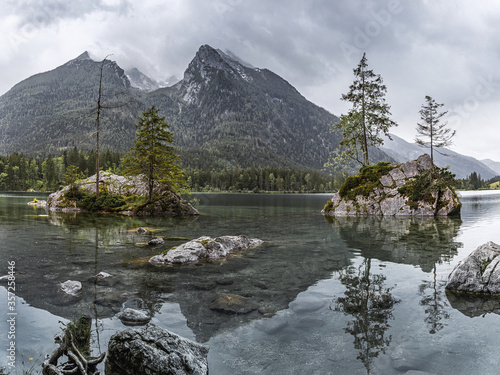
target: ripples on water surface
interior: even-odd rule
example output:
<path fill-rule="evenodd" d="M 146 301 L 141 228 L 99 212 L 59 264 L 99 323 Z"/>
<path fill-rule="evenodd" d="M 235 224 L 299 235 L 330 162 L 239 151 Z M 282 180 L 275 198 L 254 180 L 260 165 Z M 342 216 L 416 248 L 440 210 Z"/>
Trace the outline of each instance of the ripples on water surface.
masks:
<path fill-rule="evenodd" d="M 7 274 L 7 261 L 15 259 L 17 275 L 17 356 L 18 372 L 41 362 L 44 355 L 54 349 L 53 337 L 61 328 L 61 322 L 85 313 L 97 318 L 93 340 L 94 351 L 105 350 L 110 336 L 117 331 L 125 328 L 115 315 L 125 307 L 141 309 L 154 315 L 152 322 L 183 336 L 209 345 L 210 374 L 403 374 L 413 369 L 435 374 L 497 374 L 500 360 L 495 353 L 500 330 L 500 316 L 482 309 L 477 301 L 458 299 L 445 293 L 444 284 L 453 266 L 478 246 L 488 241 L 500 242 L 500 193 L 463 193 L 461 198 L 463 205 L 461 217 L 445 219 L 336 218 L 325 220 L 319 212 L 329 195 L 269 195 L 197 194 L 202 215 L 196 218 L 133 218 L 110 215 L 54 214 L 26 205 L 34 196 L 0 194 L 0 229 L 1 275 Z M 202 235 L 218 236 L 240 234 L 263 239 L 266 244 L 221 262 L 178 268 L 156 268 L 145 262 L 149 257 L 165 249 Z M 245 315 L 225 315 L 210 309 L 213 299 L 228 292 L 250 298 L 260 308 Z M 69 279 L 82 281 L 84 289 L 81 298 L 67 298 L 58 291 L 57 284 Z M 7 291 L 0 287 L 0 302 L 5 308 L 4 318 L 0 319 L 0 346 L 4 354 L 7 350 Z M 151 237 L 134 233 L 136 227 L 148 227 L 167 240 L 162 249 L 143 246 Z M 102 270 L 115 276 L 111 279 L 95 284 L 93 276 Z M 0 368 L 7 366 L 7 357 L 1 355 Z"/>

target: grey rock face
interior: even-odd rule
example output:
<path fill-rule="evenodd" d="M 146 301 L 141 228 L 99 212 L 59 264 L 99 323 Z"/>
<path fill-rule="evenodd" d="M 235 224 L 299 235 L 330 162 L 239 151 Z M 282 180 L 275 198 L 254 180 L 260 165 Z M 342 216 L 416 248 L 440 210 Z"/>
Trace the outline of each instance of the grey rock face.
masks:
<path fill-rule="evenodd" d="M 205 346 L 181 337 L 151 323 L 138 330 L 129 329 L 119 332 L 112 336 L 109 342 L 105 370 L 106 375 L 182 375 L 186 374 L 193 375 L 208 375 L 208 364 L 207 357 L 209 348 Z"/>
<path fill-rule="evenodd" d="M 204 236 L 188 242 L 159 255 L 154 256 L 148 261 L 153 264 L 164 265 L 194 263 L 205 259 L 219 259 L 227 257 L 231 253 L 238 250 L 243 250 L 260 245 L 264 241 L 257 239 L 250 239 L 244 236 L 225 236 L 214 238 Z"/>
<path fill-rule="evenodd" d="M 468 257 L 463 260 L 454 268 L 449 277 L 446 287 L 447 290 L 458 292 L 473 293 L 496 295 L 500 294 L 500 246 L 493 242 L 489 242 L 475 249 Z"/>
<path fill-rule="evenodd" d="M 388 216 L 446 216 L 460 211 L 461 204 L 455 192 L 449 187 L 440 187 L 418 202 L 412 202 L 406 194 L 398 190 L 411 182 L 421 173 L 433 168 L 429 155 L 425 154 L 415 160 L 409 161 L 401 165 L 393 164 L 393 169 L 379 179 L 379 184 L 367 195 L 357 195 L 354 200 L 344 199 L 337 192 L 329 202 L 330 208 L 322 211 L 323 214 L 333 216 L 352 216 L 365 215 Z"/>

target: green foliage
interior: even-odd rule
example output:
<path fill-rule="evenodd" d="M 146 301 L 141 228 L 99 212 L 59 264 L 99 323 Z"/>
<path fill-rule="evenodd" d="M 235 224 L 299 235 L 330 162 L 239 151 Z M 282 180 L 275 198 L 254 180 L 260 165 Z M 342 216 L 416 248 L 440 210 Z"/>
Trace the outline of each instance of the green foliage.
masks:
<path fill-rule="evenodd" d="M 187 169 L 187 186 L 194 191 L 241 191 L 257 193 L 263 191 L 288 192 L 331 192 L 337 189 L 345 179 L 345 173 L 336 172 L 332 177 L 314 170 L 293 169 L 280 167 L 252 168 L 228 168 L 216 169 L 209 166 L 205 169 Z M 28 158 L 22 154 L 14 153 L 8 156 L 0 156 L 0 191 L 24 191 L 30 189 L 37 191 L 55 190 L 45 184 L 42 168 L 47 159 L 41 158 Z M 58 158 L 51 158 L 56 167 L 57 175 L 56 180 L 51 183 L 57 187 L 69 185 L 79 180 L 95 174 L 95 151 L 86 152 L 74 148 L 63 151 Z M 101 163 L 104 169 L 111 170 L 119 169 L 121 165 L 120 154 L 107 150 L 101 153 Z M 127 201 L 135 208 L 145 204 L 144 197 L 137 197 L 137 202 L 133 202 L 134 197 L 127 197 Z M 77 191 L 65 193 L 68 199 L 80 199 Z M 274 183 L 270 180 L 270 175 L 274 175 Z"/>
<path fill-rule="evenodd" d="M 442 112 L 438 112 L 438 109 L 445 104 L 438 104 L 431 96 L 426 96 L 425 99 L 427 104 L 423 105 L 419 112 L 421 116 L 422 123 L 417 123 L 417 131 L 418 135 L 427 139 L 426 140 L 416 137 L 415 142 L 421 146 L 430 148 L 431 157 L 431 161 L 434 161 L 433 153 L 435 148 L 439 148 L 449 146 L 452 144 L 451 140 L 457 131 L 452 132 L 450 128 L 446 128 L 447 122 L 440 123 L 442 117 L 446 115 L 448 111 Z"/>
<path fill-rule="evenodd" d="M 430 169 L 422 171 L 413 179 L 408 180 L 406 184 L 399 188 L 398 192 L 408 197 L 410 202 L 414 202 L 425 201 L 429 203 L 433 202 L 435 198 L 431 195 L 447 187 L 453 187 L 455 183 L 454 175 L 446 168 L 441 168 L 435 167 Z"/>
<path fill-rule="evenodd" d="M 81 150 L 74 148 L 70 150 L 64 150 L 58 158 L 51 155 L 45 158 L 37 157 L 28 157 L 23 154 L 15 152 L 7 156 L 0 156 L 0 191 L 24 191 L 28 190 L 41 191 L 53 191 L 58 189 L 63 185 L 70 185 L 80 179 L 95 174 L 95 151 L 90 151 L 86 153 Z M 107 169 L 116 169 L 120 164 L 120 154 L 107 150 L 101 154 L 102 165 Z"/>
<path fill-rule="evenodd" d="M 352 109 L 345 115 L 341 115 L 340 122 L 334 124 L 334 128 L 342 132 L 342 141 L 339 143 L 342 150 L 340 154 L 356 160 L 364 165 L 368 165 L 370 161 L 368 151 L 370 146 L 378 147 L 383 144 L 383 140 L 380 135 L 381 133 L 389 137 L 389 128 L 397 125 L 394 121 L 390 119 L 390 107 L 385 101 L 385 95 L 387 90 L 380 75 L 373 74 L 373 71 L 368 69 L 366 55 L 364 54 L 357 67 L 353 71 L 356 78 L 349 88 L 349 92 L 342 95 L 341 99 L 352 103 Z"/>
<path fill-rule="evenodd" d="M 210 240 L 203 240 L 201 241 L 192 241 L 195 242 L 200 243 L 203 247 L 207 248 L 207 244 L 208 244 Z"/>
<path fill-rule="evenodd" d="M 473 171 L 467 178 L 463 179 L 457 181 L 457 188 L 468 190 L 476 190 L 486 188 L 490 188 L 489 184 L 491 184 L 499 180 L 498 176 L 492 179 L 487 182 L 481 178 L 481 175 Z"/>
<path fill-rule="evenodd" d="M 487 259 L 480 259 L 481 263 L 480 264 L 480 271 L 481 275 L 483 275 L 486 269 L 491 263 L 493 259 L 492 259 L 488 257 Z"/>
<path fill-rule="evenodd" d="M 126 197 L 126 201 L 128 205 L 131 210 L 137 210 L 139 209 L 148 203 L 148 197 L 140 195 L 134 194 L 135 195 L 128 196 Z"/>
<path fill-rule="evenodd" d="M 388 174 L 395 167 L 387 162 L 381 162 L 375 165 L 367 165 L 362 167 L 357 175 L 347 177 L 344 183 L 339 190 L 339 194 L 341 198 L 345 198 L 353 201 L 357 195 L 367 196 L 375 187 L 381 186 L 379 180 L 384 175 Z"/>
<path fill-rule="evenodd" d="M 92 321 L 90 317 L 86 315 L 84 315 L 76 319 L 65 324 L 64 335 L 66 342 L 70 342 L 70 335 L 73 339 L 73 342 L 80 353 L 87 357 L 90 355 L 90 348 L 91 326 Z"/>
<path fill-rule="evenodd" d="M 332 200 L 328 200 L 323 209 L 324 212 L 329 212 L 329 211 L 333 210 L 333 204 Z"/>
<path fill-rule="evenodd" d="M 136 135 L 133 146 L 124 157 L 123 163 L 125 167 L 124 171 L 128 175 L 142 175 L 148 185 L 148 193 L 149 201 L 152 200 L 155 185 L 159 184 L 167 187 L 172 191 L 177 191 L 185 185 L 183 169 L 178 164 L 179 158 L 172 145 L 174 141 L 173 133 L 168 130 L 170 127 L 163 117 L 159 116 L 159 110 L 152 106 L 149 110 L 145 111 L 139 119 L 136 129 Z"/>
<path fill-rule="evenodd" d="M 68 195 L 69 191 L 65 194 L 65 198 L 75 199 L 78 207 L 85 210 L 92 212 L 100 211 L 113 212 L 122 211 L 128 209 L 127 203 L 125 199 L 122 195 L 114 195 L 110 194 L 106 191 L 101 191 L 97 199 L 95 194 L 91 194 L 84 192 L 79 191 L 74 195 Z"/>
<path fill-rule="evenodd" d="M 343 180 L 344 176 L 337 176 L 336 178 L 322 174 L 316 171 L 306 170 L 297 170 L 281 168 L 268 168 L 224 169 L 220 171 L 214 170 L 187 170 L 187 181 L 191 190 L 196 191 L 221 191 L 244 192 L 307 192 L 331 192 L 335 190 Z"/>
<path fill-rule="evenodd" d="M 81 172 L 79 172 L 79 167 L 75 165 L 69 165 L 66 169 L 66 171 L 62 177 L 62 181 L 63 185 L 69 185 L 69 190 L 71 191 L 71 195 L 75 195 L 77 192 L 78 187 L 77 186 L 76 182 L 81 179 L 84 178 L 84 174 Z"/>

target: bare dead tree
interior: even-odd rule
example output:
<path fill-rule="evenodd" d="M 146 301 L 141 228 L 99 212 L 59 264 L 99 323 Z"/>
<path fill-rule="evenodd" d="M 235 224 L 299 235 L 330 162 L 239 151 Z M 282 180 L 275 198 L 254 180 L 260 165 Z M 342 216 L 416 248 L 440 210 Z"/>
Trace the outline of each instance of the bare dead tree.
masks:
<path fill-rule="evenodd" d="M 114 109 L 122 107 L 127 105 L 131 102 L 129 101 L 125 103 L 120 103 L 113 105 L 104 105 L 103 102 L 102 81 L 103 77 L 103 71 L 105 64 L 106 59 L 112 55 L 107 55 L 102 61 L 100 66 L 99 75 L 99 83 L 97 104 L 96 113 L 96 171 L 96 198 L 100 197 L 99 196 L 100 170 L 100 158 L 99 154 L 100 150 L 100 123 L 101 111 L 105 109 Z"/>

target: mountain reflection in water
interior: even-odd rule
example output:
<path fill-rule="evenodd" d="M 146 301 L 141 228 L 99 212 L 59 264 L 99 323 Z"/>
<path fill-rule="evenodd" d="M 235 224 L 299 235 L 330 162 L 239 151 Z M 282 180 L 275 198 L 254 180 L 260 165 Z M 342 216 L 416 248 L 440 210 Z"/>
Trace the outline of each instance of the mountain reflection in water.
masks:
<path fill-rule="evenodd" d="M 500 196 L 464 197 L 461 219 L 383 218 L 373 217 L 325 219 L 319 212 L 329 196 L 321 195 L 198 194 L 202 215 L 196 218 L 140 218 L 111 215 L 53 214 L 26 205 L 34 196 L 0 196 L 0 239 L 2 260 L 16 260 L 18 305 L 20 310 L 18 351 L 23 358 L 33 357 L 39 361 L 54 348 L 53 336 L 60 328 L 57 320 L 72 319 L 85 312 L 94 318 L 94 347 L 104 349 L 112 333 L 125 328 L 115 315 L 128 306 L 150 313 L 154 323 L 187 337 L 208 344 L 210 374 L 376 374 L 397 375 L 411 370 L 445 374 L 496 373 L 500 360 L 489 354 L 500 333 L 497 302 L 452 296 L 445 293 L 444 284 L 453 266 L 478 246 L 489 240 L 500 242 L 497 223 L 500 218 Z M 263 245 L 234 255 L 225 260 L 181 267 L 154 267 L 146 261 L 152 255 L 202 235 L 215 236 L 240 234 L 265 240 Z M 240 295 L 250 304 L 246 314 L 228 314 L 213 308 L 219 296 Z M 83 282 L 83 293 L 77 297 L 65 296 L 57 285 L 69 279 Z M 163 247 L 151 247 L 144 244 L 157 235 L 166 239 Z M 147 235 L 140 235 L 134 230 L 140 226 L 152 229 Z M 94 278 L 101 270 L 114 276 L 103 280 Z M 0 358 L 0 369 L 7 364 Z"/>

